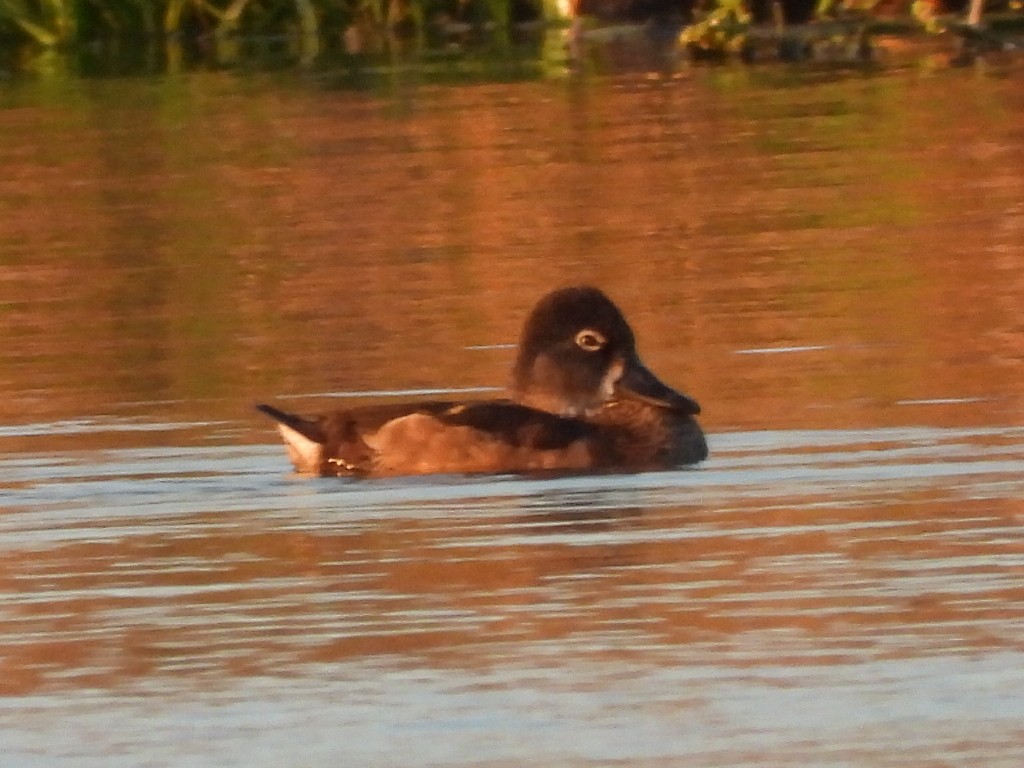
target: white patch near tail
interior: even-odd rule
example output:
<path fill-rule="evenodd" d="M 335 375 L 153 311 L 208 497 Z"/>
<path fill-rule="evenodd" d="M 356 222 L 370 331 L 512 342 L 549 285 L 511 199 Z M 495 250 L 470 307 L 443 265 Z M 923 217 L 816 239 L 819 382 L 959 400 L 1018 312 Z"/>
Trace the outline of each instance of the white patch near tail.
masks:
<path fill-rule="evenodd" d="M 294 429 L 278 421 L 276 426 L 284 441 L 289 457 L 297 471 L 304 474 L 319 474 L 322 458 L 322 444 L 310 439 Z"/>

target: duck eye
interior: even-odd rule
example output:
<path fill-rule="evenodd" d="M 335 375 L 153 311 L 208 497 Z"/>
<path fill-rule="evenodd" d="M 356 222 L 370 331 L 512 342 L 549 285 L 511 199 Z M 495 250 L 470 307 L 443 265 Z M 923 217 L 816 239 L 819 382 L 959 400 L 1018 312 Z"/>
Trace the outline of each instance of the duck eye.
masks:
<path fill-rule="evenodd" d="M 575 343 L 582 349 L 589 352 L 594 352 L 599 350 L 606 345 L 606 338 L 598 331 L 591 329 L 586 329 L 579 332 L 575 338 Z"/>

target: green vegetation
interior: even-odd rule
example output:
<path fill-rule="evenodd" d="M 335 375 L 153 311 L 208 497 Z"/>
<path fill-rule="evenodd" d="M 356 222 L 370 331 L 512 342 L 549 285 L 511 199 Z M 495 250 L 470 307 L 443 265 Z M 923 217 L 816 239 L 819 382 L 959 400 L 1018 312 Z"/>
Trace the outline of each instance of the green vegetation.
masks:
<path fill-rule="evenodd" d="M 167 41 L 170 48 L 185 41 L 200 41 L 198 47 L 207 50 L 234 39 L 296 41 L 306 61 L 328 46 L 354 53 L 383 48 L 396 39 L 422 39 L 429 30 L 450 37 L 470 29 L 496 30 L 502 34 L 516 21 L 563 21 L 569 4 L 560 0 L 0 0 L 0 54 L 10 60 L 12 51 L 23 52 L 22 60 L 46 52 L 113 40 L 132 45 Z M 865 52 L 869 34 L 894 31 L 894 25 L 902 30 L 949 31 L 963 38 L 985 42 L 989 25 L 980 21 L 983 1 L 986 23 L 995 11 L 1024 27 L 1024 0 L 968 0 L 971 12 L 951 14 L 943 10 L 959 0 L 817 0 L 810 23 L 797 31 L 783 23 L 802 0 L 664 0 L 663 7 L 690 14 L 691 24 L 683 30 L 680 42 L 696 58 L 719 58 L 735 55 L 757 59 L 766 46 L 783 58 L 813 56 L 823 40 L 836 50 Z M 628 13 L 632 0 L 596 2 L 592 4 L 611 16 Z M 575 5 L 586 15 L 588 0 L 580 0 Z"/>
<path fill-rule="evenodd" d="M 30 41 L 41 46 L 53 47 L 86 41 L 104 35 L 147 35 L 216 34 L 242 33 L 257 35 L 294 33 L 315 34 L 327 29 L 342 29 L 354 24 L 364 24 L 394 31 L 404 28 L 421 28 L 427 19 L 468 15 L 498 24 L 507 23 L 514 3 L 509 0 L 119 0 L 0 0 L 0 41 Z"/>
<path fill-rule="evenodd" d="M 694 59 L 718 59 L 733 55 L 752 61 L 767 58 L 787 60 L 811 60 L 841 63 L 864 62 L 874 59 L 874 38 L 885 36 L 906 36 L 921 31 L 933 34 L 950 33 L 958 42 L 955 58 L 966 63 L 979 53 L 1010 49 L 1003 35 L 1018 36 L 1024 31 L 1024 0 L 968 0 L 967 13 L 950 11 L 944 0 L 817 0 L 810 19 L 804 24 L 788 25 L 784 21 L 788 15 L 781 0 L 768 0 L 760 6 L 770 8 L 771 19 L 756 20 L 749 5 L 757 0 L 700 0 L 692 24 L 683 29 L 679 40 Z"/>
<path fill-rule="evenodd" d="M 713 57 L 734 53 L 740 53 L 746 42 L 746 33 L 752 22 L 752 16 L 744 0 L 718 0 L 699 10 L 699 17 L 696 23 L 684 28 L 679 41 L 698 57 Z"/>

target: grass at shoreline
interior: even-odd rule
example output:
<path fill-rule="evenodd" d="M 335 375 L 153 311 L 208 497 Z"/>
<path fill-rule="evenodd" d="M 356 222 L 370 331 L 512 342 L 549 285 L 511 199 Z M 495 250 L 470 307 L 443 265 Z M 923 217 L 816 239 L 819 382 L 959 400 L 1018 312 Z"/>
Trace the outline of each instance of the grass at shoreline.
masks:
<path fill-rule="evenodd" d="M 390 54 L 456 45 L 489 37 L 507 45 L 532 33 L 522 30 L 565 25 L 566 19 L 556 0 L 0 0 L 0 73 L 51 66 L 56 58 L 95 58 L 110 51 L 144 57 L 152 68 L 174 70 L 195 61 L 220 62 L 262 49 L 284 62 L 310 62 L 327 54 Z M 901 0 L 907 7 L 898 15 L 887 5 L 884 16 L 874 12 L 876 0 L 847 0 L 851 4 L 837 11 L 834 3 L 819 3 L 819 14 L 806 25 L 759 23 L 746 7 L 757 0 L 708 0 L 679 38 L 681 46 L 693 59 L 740 58 L 759 61 L 774 58 L 820 58 L 820 50 L 850 48 L 875 35 L 915 36 L 924 31 L 945 32 L 959 43 L 984 51 L 1002 46 L 1000 35 L 1024 35 L 1024 1 L 991 0 L 988 7 L 1000 10 L 986 15 L 983 24 L 972 25 L 960 14 L 922 14 L 922 0 Z M 600 18 L 574 27 L 573 34 L 601 36 Z M 681 14 L 668 21 L 681 26 Z"/>

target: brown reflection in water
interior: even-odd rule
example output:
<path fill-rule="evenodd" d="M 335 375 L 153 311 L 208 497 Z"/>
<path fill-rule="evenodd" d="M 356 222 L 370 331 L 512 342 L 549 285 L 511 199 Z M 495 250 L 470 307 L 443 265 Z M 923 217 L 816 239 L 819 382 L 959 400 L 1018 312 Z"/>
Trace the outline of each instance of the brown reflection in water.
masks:
<path fill-rule="evenodd" d="M 1016 422 L 1021 411 L 1024 287 L 1021 75 L 851 78 L 831 82 L 771 83 L 754 73 L 709 72 L 652 81 L 633 78 L 418 89 L 402 102 L 365 95 L 203 73 L 164 82 L 105 81 L 77 83 L 57 102 L 24 95 L 25 105 L 5 110 L 0 132 L 4 273 L 0 286 L 0 382 L 10 394 L 0 405 L 0 418 L 18 423 L 121 410 L 127 404 L 170 399 L 164 410 L 182 417 L 247 418 L 247 403 L 278 394 L 503 384 L 511 353 L 464 347 L 514 341 L 529 305 L 551 286 L 584 280 L 604 285 L 626 306 L 652 368 L 704 401 L 711 429 L 883 424 Z M 982 402 L 917 412 L 898 403 L 934 398 L 983 398 Z M 743 350 L 807 346 L 819 349 L 782 355 L 736 354 Z"/>
<path fill-rule="evenodd" d="M 123 686 L 149 677 L 214 682 L 227 676 L 284 673 L 307 664 L 394 656 L 448 667 L 543 663 L 545 644 L 558 643 L 559 653 L 612 661 L 753 665 L 830 663 L 839 659 L 895 657 L 1018 646 L 1024 603 L 1020 564 L 1024 549 L 1015 533 L 1024 505 L 1012 500 L 952 500 L 945 494 L 914 492 L 887 501 L 825 498 L 750 502 L 726 509 L 680 508 L 512 513 L 472 511 L 442 519 L 389 518 L 362 529 L 279 529 L 256 518 L 226 522 L 222 514 L 174 520 L 176 535 L 140 533 L 131 538 L 56 546 L 44 551 L 7 551 L 0 574 L 5 599 L 0 676 L 6 694 L 73 686 Z"/>
<path fill-rule="evenodd" d="M 503 384 L 512 352 L 464 348 L 514 341 L 528 306 L 553 285 L 583 281 L 603 284 L 627 309 L 650 367 L 703 402 L 708 430 L 1019 422 L 1024 391 L 1024 208 L 1024 90 L 1020 75 L 850 78 L 802 85 L 758 83 L 754 74 L 713 72 L 654 82 L 631 78 L 419 89 L 400 111 L 392 99 L 204 74 L 154 83 L 119 81 L 81 83 L 57 102 L 34 96 L 0 113 L 0 422 L 21 424 L 107 413 L 190 420 L 249 419 L 248 404 L 277 394 Z M 444 521 L 395 515 L 364 529 L 278 529 L 266 520 L 194 515 L 150 534 L 141 516 L 122 539 L 98 527 L 87 543 L 5 551 L 1 564 L 0 682 L 7 693 L 70 685 L 124 686 L 142 677 L 216 679 L 392 653 L 470 667 L 530 656 L 552 640 L 579 654 L 756 664 L 951 649 L 968 652 L 1020 642 L 1020 502 L 907 493 L 861 505 L 856 497 L 738 502 L 734 508 L 626 509 L 592 513 L 454 512 Z M 5 439 L 2 449 L 62 454 L 77 448 L 199 444 L 210 431 L 56 435 Z M 275 439 L 252 415 L 252 441 Z"/>

